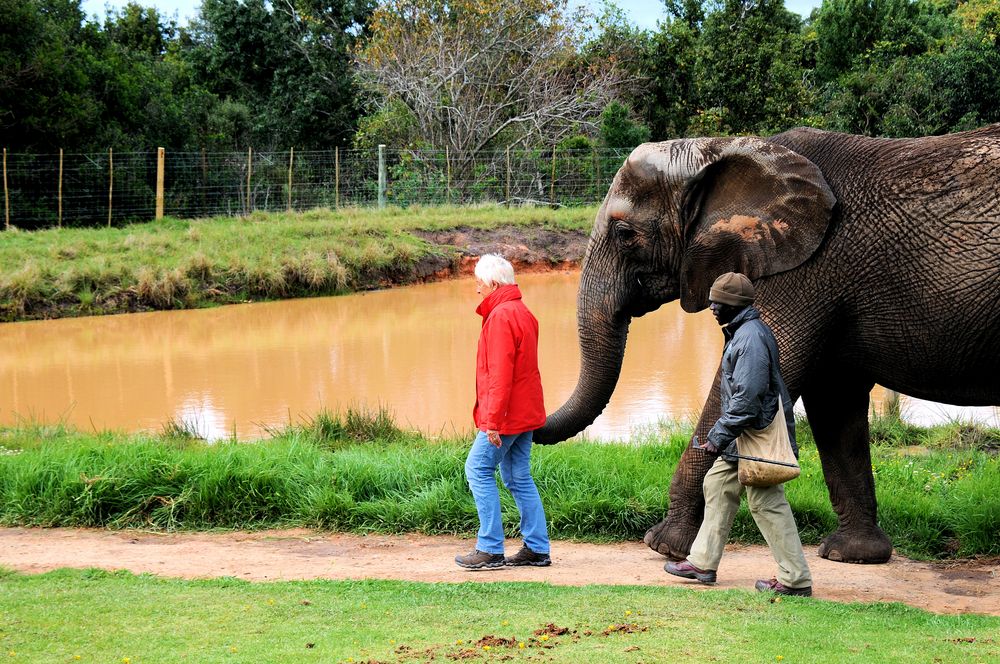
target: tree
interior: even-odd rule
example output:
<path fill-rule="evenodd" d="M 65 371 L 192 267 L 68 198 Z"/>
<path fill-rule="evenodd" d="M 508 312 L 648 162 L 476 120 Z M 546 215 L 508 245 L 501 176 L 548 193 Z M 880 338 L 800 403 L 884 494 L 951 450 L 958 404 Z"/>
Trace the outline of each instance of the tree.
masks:
<path fill-rule="evenodd" d="M 803 86 L 804 72 L 802 60 L 801 18 L 785 9 L 783 0 L 724 0 L 720 9 L 706 16 L 699 41 L 696 80 L 698 97 L 703 109 L 719 109 L 724 122 L 734 133 L 765 133 L 787 128 L 798 123 L 805 111 L 807 95 Z"/>
<path fill-rule="evenodd" d="M 410 111 L 424 141 L 432 145 L 452 148 L 461 164 L 470 162 L 482 149 L 515 145 L 552 144 L 582 128 L 594 128 L 600 112 L 619 91 L 626 78 L 613 58 L 582 58 L 580 52 L 585 36 L 572 25 L 583 17 L 567 17 L 565 0 L 389 0 L 376 10 L 369 25 L 370 35 L 357 56 L 362 79 L 372 88 L 375 109 L 387 109 L 400 102 Z"/>
<path fill-rule="evenodd" d="M 355 86 L 352 79 L 350 50 L 354 38 L 350 32 L 370 9 L 369 4 L 350 1 L 281 0 L 271 3 L 261 0 L 205 0 L 198 20 L 192 25 L 182 57 L 193 66 L 196 81 L 216 94 L 227 103 L 226 110 L 248 109 L 252 124 L 245 139 L 261 147 L 327 147 L 348 142 L 354 131 L 358 112 Z"/>
<path fill-rule="evenodd" d="M 701 34 L 701 22 L 704 16 L 699 2 L 696 11 L 690 6 L 686 15 L 669 17 L 652 37 L 646 56 L 646 70 L 651 78 L 651 82 L 646 103 L 646 118 L 655 139 L 661 140 L 685 136 L 691 118 L 698 110 L 697 87 L 697 47 Z"/>
<path fill-rule="evenodd" d="M 887 66 L 895 57 L 919 55 L 927 51 L 934 41 L 951 28 L 947 19 L 951 5 L 916 2 L 909 0 L 824 0 L 815 23 L 817 37 L 816 76 L 820 83 L 830 82 L 859 63 L 858 60 L 866 55 L 880 60 L 882 65 Z"/>
<path fill-rule="evenodd" d="M 111 41 L 130 51 L 148 54 L 152 56 L 161 56 L 166 52 L 168 44 L 174 39 L 178 28 L 173 21 L 164 25 L 156 8 L 145 8 L 134 2 L 129 2 L 122 10 L 110 13 L 105 22 L 105 31 Z"/>
<path fill-rule="evenodd" d="M 86 43 L 100 37 L 94 25 L 84 23 L 78 0 L 0 0 L 0 120 L 0 129 L 5 137 L 5 146 L 15 149 L 50 150 L 83 143 L 98 127 L 101 104 L 91 85 L 91 68 L 93 64 L 93 49 Z"/>
<path fill-rule="evenodd" d="M 605 108 L 601 115 L 600 130 L 601 140 L 604 147 L 617 148 L 633 148 L 642 143 L 649 141 L 650 137 L 650 132 L 648 128 L 632 119 L 629 107 L 619 102 L 613 101 Z"/>

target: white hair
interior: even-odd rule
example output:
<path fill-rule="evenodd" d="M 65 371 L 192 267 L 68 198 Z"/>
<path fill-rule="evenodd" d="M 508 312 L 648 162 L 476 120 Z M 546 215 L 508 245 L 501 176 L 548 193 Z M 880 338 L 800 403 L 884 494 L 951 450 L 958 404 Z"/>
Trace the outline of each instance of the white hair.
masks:
<path fill-rule="evenodd" d="M 485 254 L 478 261 L 474 270 L 475 276 L 488 286 L 495 286 L 515 284 L 514 269 L 510 262 L 498 254 Z"/>

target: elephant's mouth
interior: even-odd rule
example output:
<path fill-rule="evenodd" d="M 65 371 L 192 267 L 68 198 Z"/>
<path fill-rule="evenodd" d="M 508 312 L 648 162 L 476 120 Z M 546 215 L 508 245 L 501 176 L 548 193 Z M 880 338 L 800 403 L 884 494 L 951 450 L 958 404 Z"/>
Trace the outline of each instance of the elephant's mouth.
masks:
<path fill-rule="evenodd" d="M 673 298 L 663 297 L 653 275 L 639 274 L 636 278 L 636 284 L 632 296 L 623 312 L 630 317 L 635 318 L 640 317 L 657 309 L 663 304 Z"/>

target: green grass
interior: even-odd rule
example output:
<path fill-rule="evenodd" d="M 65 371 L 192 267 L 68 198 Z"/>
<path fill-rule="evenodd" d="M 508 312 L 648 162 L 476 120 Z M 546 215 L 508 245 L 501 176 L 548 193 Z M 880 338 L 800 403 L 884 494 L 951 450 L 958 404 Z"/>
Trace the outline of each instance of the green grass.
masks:
<path fill-rule="evenodd" d="M 253 300 L 336 294 L 392 283 L 408 283 L 451 265 L 459 256 L 423 240 L 412 231 L 449 229 L 464 226 L 496 229 L 511 226 L 530 226 L 579 231 L 590 229 L 596 208 L 572 208 L 553 210 L 547 208 L 451 207 L 374 210 L 347 208 L 336 211 L 320 209 L 302 213 L 257 213 L 245 218 L 223 217 L 199 220 L 171 219 L 119 228 L 53 229 L 31 232 L 5 232 L 0 247 L 0 321 L 127 312 L 140 310 L 190 308 Z"/>
<path fill-rule="evenodd" d="M 1000 618 L 973 615 L 938 616 L 897 604 L 842 604 L 793 597 L 772 602 L 770 597 L 741 590 L 705 592 L 681 588 L 600 586 L 558 587 L 533 583 L 422 584 L 392 581 L 327 581 L 251 583 L 230 579 L 184 581 L 93 570 L 62 570 L 38 576 L 0 573 L 0 657 L 9 662 L 65 663 L 73 661 L 130 664 L 186 662 L 410 662 L 468 660 L 480 662 L 712 662 L 995 662 L 1000 655 Z"/>
<path fill-rule="evenodd" d="M 386 413 L 349 412 L 340 415 L 320 414 L 307 423 L 272 433 L 272 438 L 252 444 L 230 441 L 210 445 L 176 426 L 159 435 L 91 434 L 60 427 L 29 426 L 0 430 L 0 508 L 1 525 L 131 527 L 170 529 L 308 527 L 360 532 L 473 534 L 479 522 L 464 477 L 465 439 L 435 441 L 398 429 Z M 900 552 L 918 559 L 1000 555 L 1000 460 L 988 444 L 998 432 L 983 429 L 977 446 L 942 448 L 875 445 L 872 450 L 881 525 Z M 533 470 L 555 538 L 594 541 L 637 540 L 667 512 L 669 483 L 691 429 L 667 426 L 646 431 L 638 444 L 573 441 L 533 449 Z M 804 543 L 817 543 L 837 526 L 807 423 L 799 422 L 802 476 L 786 486 Z M 744 503 L 737 515 L 732 534 L 735 541 L 759 543 L 762 539 Z M 953 439 L 968 440 L 966 424 L 923 430 L 925 436 L 945 441 L 950 427 Z M 500 491 L 504 509 L 511 514 L 516 508 L 508 492 Z"/>

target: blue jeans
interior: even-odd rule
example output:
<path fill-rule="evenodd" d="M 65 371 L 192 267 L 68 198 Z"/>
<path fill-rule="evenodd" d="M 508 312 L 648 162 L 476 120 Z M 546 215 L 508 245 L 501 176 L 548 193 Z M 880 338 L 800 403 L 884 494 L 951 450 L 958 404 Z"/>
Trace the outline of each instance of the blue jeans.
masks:
<path fill-rule="evenodd" d="M 473 443 L 465 465 L 466 476 L 475 501 L 480 522 L 476 549 L 493 554 L 504 553 L 504 533 L 501 518 L 501 505 L 494 472 L 499 464 L 502 482 L 512 494 L 521 516 L 520 529 L 525 544 L 535 553 L 550 553 L 550 548 L 545 515 L 537 489 L 530 472 L 530 455 L 532 443 L 532 432 L 501 436 L 502 445 L 499 449 L 490 443 L 485 432 L 479 431 Z"/>

